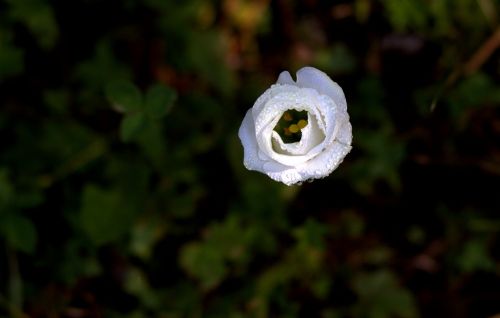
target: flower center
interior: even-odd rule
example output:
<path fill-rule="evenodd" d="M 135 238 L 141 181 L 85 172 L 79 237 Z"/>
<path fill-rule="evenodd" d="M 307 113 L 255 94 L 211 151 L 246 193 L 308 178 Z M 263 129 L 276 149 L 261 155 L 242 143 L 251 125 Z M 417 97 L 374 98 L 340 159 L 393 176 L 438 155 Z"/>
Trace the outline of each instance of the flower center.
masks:
<path fill-rule="evenodd" d="M 284 143 L 292 143 L 301 141 L 302 134 L 301 130 L 307 126 L 308 115 L 307 111 L 299 111 L 294 109 L 290 109 L 285 111 L 276 125 L 274 129 L 281 137 Z"/>

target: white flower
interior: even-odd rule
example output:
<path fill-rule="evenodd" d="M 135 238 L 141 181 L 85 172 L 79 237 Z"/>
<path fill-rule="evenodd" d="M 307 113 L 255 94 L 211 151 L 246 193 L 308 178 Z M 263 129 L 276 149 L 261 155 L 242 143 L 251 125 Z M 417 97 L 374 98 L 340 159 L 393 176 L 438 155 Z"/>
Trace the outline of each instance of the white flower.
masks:
<path fill-rule="evenodd" d="M 322 178 L 328 175 L 340 164 L 351 149 L 352 133 L 345 96 L 340 86 L 329 78 L 325 73 L 312 67 L 304 67 L 297 72 L 297 81 L 295 82 L 287 70 L 281 73 L 276 83 L 263 93 L 257 100 L 253 106 L 246 114 L 239 130 L 239 137 L 244 148 L 244 164 L 247 169 L 259 171 L 266 174 L 271 178 L 289 185 L 312 179 Z M 307 111 L 307 122 L 302 121 L 300 141 L 285 143 L 275 128 L 285 111 Z"/>

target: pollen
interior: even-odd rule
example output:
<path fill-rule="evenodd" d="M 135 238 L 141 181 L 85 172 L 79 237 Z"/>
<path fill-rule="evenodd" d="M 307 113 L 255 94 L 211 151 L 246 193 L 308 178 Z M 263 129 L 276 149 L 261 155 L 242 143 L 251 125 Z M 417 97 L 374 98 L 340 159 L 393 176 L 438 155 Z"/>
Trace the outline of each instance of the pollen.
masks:
<path fill-rule="evenodd" d="M 302 129 L 307 126 L 308 123 L 307 120 L 302 119 L 298 121 L 297 126 L 301 129 Z"/>
<path fill-rule="evenodd" d="M 300 129 L 298 125 L 297 124 L 293 124 L 288 127 L 290 128 L 288 128 L 291 133 L 297 133 Z"/>

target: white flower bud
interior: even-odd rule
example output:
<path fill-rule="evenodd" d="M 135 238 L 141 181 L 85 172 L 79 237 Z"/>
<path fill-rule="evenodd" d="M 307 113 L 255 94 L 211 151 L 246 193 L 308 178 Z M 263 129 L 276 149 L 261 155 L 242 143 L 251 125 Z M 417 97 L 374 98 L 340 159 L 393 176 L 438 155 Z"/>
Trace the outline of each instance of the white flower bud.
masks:
<path fill-rule="evenodd" d="M 271 178 L 289 185 L 295 184 L 307 180 L 321 178 L 330 174 L 342 161 L 347 154 L 351 150 L 352 130 L 347 111 L 347 103 L 343 92 L 339 85 L 331 80 L 326 74 L 312 67 L 304 67 L 297 72 L 297 81 L 295 82 L 287 70 L 281 73 L 276 84 L 273 85 L 260 96 L 251 109 L 247 112 L 239 130 L 239 137 L 244 148 L 244 164 L 247 169 L 254 170 L 267 174 Z M 285 143 L 280 135 L 275 130 L 276 125 L 284 113 L 290 110 L 307 111 L 307 125 L 302 124 L 300 141 L 289 143 Z"/>

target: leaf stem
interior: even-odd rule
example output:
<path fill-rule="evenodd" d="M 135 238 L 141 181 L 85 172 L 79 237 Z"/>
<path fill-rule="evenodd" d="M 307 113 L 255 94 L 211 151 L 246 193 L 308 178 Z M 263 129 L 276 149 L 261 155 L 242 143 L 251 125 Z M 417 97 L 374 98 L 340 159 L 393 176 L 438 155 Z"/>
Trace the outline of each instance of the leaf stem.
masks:
<path fill-rule="evenodd" d="M 19 266 L 17 256 L 15 252 L 7 246 L 8 270 L 9 274 L 8 279 L 8 296 L 11 303 L 15 306 L 19 308 L 22 306 L 23 299 L 22 294 L 22 282 L 19 271 Z"/>
<path fill-rule="evenodd" d="M 19 265 L 17 256 L 16 252 L 11 249 L 7 244 L 6 247 L 6 252 L 8 267 L 8 281 L 7 290 L 8 298 L 0 294 L 0 307 L 4 307 L 8 311 L 10 316 L 16 318 L 29 318 L 29 316 L 22 312 L 21 308 L 23 304 L 23 294 L 22 281 L 19 269 Z"/>

